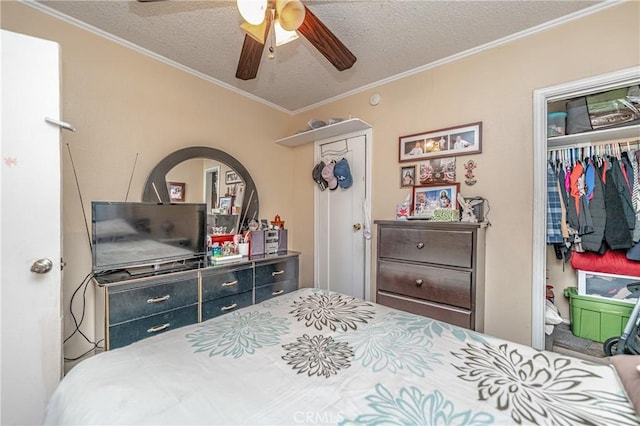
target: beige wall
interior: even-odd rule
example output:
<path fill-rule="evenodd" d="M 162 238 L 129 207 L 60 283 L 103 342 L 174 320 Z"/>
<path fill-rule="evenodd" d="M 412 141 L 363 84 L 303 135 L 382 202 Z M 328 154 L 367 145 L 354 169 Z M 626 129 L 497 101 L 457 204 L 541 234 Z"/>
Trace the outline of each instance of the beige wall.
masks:
<path fill-rule="evenodd" d="M 458 181 L 464 181 L 462 164 L 471 158 L 477 162 L 475 186 L 460 185 L 464 196 L 480 195 L 490 200 L 490 227 L 487 234 L 486 332 L 522 343 L 530 343 L 532 247 L 532 92 L 536 89 L 640 64 L 638 24 L 640 2 L 629 2 L 567 24 L 347 98 L 293 118 L 21 5 L 2 1 L 2 28 L 60 42 L 62 54 L 63 118 L 78 127 L 76 134 L 64 133 L 63 172 L 64 255 L 69 265 L 65 271 L 65 311 L 72 292 L 91 268 L 86 232 L 66 145 L 72 149 L 86 210 L 91 200 L 121 200 L 125 194 L 135 156 L 139 153 L 130 199 L 139 199 L 146 176 L 157 162 L 172 151 L 191 145 L 207 145 L 227 151 L 247 167 L 258 187 L 262 217 L 282 216 L 290 231 L 290 247 L 301 252 L 301 286 L 313 286 L 313 182 L 309 175 L 313 167 L 313 144 L 290 149 L 271 142 L 302 127 L 311 118 L 358 116 L 373 125 L 373 219 L 394 219 L 396 205 L 407 193 L 399 189 L 397 156 L 398 136 L 478 121 L 483 121 L 483 153 L 458 158 Z M 369 96 L 377 91 L 383 99 L 375 108 L 368 104 Z M 76 355 L 82 346 L 69 346 L 66 356 Z M 68 317 L 64 323 L 68 332 L 72 329 Z M 371 276 L 375 289 L 375 264 Z"/>
<path fill-rule="evenodd" d="M 396 204 L 404 199 L 407 192 L 398 188 L 399 164 L 397 160 L 398 136 L 479 121 L 483 121 L 483 150 L 482 154 L 457 157 L 457 175 L 464 196 L 483 196 L 489 200 L 491 208 L 489 218 L 492 225 L 487 231 L 485 332 L 529 345 L 531 330 L 532 219 L 533 194 L 532 119 L 533 114 L 532 95 L 534 90 L 640 64 L 640 2 L 629 2 L 528 37 L 335 102 L 296 117 L 290 130 L 294 130 L 311 118 L 345 117 L 351 114 L 373 125 L 373 219 L 394 219 Z M 313 213 L 313 182 L 306 177 L 313 166 L 313 153 L 307 147 L 295 148 L 298 202 L 294 217 L 310 217 Z M 475 173 L 478 183 L 473 186 L 465 186 L 463 163 L 471 159 L 477 162 Z M 307 242 L 312 238 L 312 229 L 297 229 L 297 239 Z M 381 103 L 373 108 L 368 102 L 370 95 L 376 92 L 381 95 Z M 553 261 L 552 268 L 561 268 L 561 264 Z M 556 289 L 556 299 L 563 293 Z"/>
<path fill-rule="evenodd" d="M 68 308 L 73 291 L 91 270 L 91 257 L 82 208 L 86 211 L 90 222 L 90 201 L 95 200 L 124 200 L 135 159 L 139 154 L 128 201 L 139 201 L 148 174 L 159 161 L 173 151 L 190 146 L 210 146 L 227 152 L 243 164 L 250 172 L 260 195 L 260 210 L 263 217 L 271 218 L 278 214 L 291 224 L 293 215 L 293 150 L 271 143 L 286 134 L 286 124 L 292 117 L 97 36 L 18 3 L 2 1 L 1 28 L 55 41 L 61 44 L 63 119 L 78 128 L 75 133 L 63 132 L 62 149 L 63 169 L 63 251 L 67 266 L 64 271 L 64 298 L 65 336 L 74 329 Z M 87 319 L 83 329 L 91 336 L 93 327 L 93 286 L 87 290 Z M 87 349 L 87 344 L 73 338 L 65 348 L 67 357 L 73 357 Z M 84 203 L 81 207 L 67 147 L 71 150 Z M 81 312 L 82 297 L 76 297 L 74 304 L 75 313 Z M 297 233 L 291 232 L 291 244 L 295 247 Z M 278 174 L 273 173 L 273 164 L 278 164 Z"/>

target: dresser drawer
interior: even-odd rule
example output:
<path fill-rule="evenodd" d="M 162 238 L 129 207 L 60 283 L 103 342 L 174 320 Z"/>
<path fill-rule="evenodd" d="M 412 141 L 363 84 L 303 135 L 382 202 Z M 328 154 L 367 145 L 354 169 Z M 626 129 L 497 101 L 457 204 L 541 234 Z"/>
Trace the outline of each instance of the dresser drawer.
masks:
<path fill-rule="evenodd" d="M 231 312 L 240 308 L 252 305 L 253 301 L 253 291 L 248 291 L 250 292 L 241 293 L 207 301 L 202 304 L 202 321 L 205 321 L 214 317 Z"/>
<path fill-rule="evenodd" d="M 217 271 L 213 273 L 202 273 L 202 300 L 206 301 L 244 292 L 251 291 L 253 287 L 253 267 L 247 268 L 221 271 Z"/>
<path fill-rule="evenodd" d="M 275 297 L 297 290 L 298 286 L 297 280 L 291 280 L 287 281 L 282 281 L 259 287 L 256 288 L 255 293 L 255 303 L 259 303 L 269 299 Z"/>
<path fill-rule="evenodd" d="M 108 289 L 109 325 L 115 324 L 151 315 L 198 303 L 198 282 L 197 275 L 191 274 L 186 277 L 162 280 L 163 279 L 155 279 L 152 284 L 141 284 L 124 289 L 112 288 Z"/>
<path fill-rule="evenodd" d="M 427 317 L 459 326 L 466 328 L 473 329 L 474 324 L 472 322 L 473 317 L 471 312 L 456 308 L 435 304 L 427 301 L 409 298 L 382 292 L 378 292 L 376 303 L 404 311 Z"/>
<path fill-rule="evenodd" d="M 125 322 L 109 327 L 109 349 L 113 349 L 127 345 L 139 340 L 181 327 L 198 322 L 198 312 L 197 303 L 190 306 L 135 320 Z"/>
<path fill-rule="evenodd" d="M 256 266 L 255 271 L 255 278 L 256 286 L 261 286 L 276 282 L 292 280 L 298 281 L 298 258 L 291 258 L 286 260 Z"/>
<path fill-rule="evenodd" d="M 413 228 L 380 227 L 379 231 L 378 254 L 379 258 L 386 258 L 446 265 L 467 268 L 471 268 L 473 264 L 473 231 L 436 230 Z"/>
<path fill-rule="evenodd" d="M 383 290 L 389 292 L 468 309 L 472 308 L 472 273 L 468 271 L 451 269 L 381 260 L 378 265 L 378 273 L 377 282 L 378 290 Z"/>

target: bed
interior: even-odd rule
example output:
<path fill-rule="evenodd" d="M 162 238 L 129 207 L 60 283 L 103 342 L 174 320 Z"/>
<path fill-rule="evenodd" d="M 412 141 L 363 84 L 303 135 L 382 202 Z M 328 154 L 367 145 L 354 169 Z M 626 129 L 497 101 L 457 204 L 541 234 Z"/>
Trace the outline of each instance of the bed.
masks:
<path fill-rule="evenodd" d="M 249 425 L 306 424 L 566 424 L 599 424 L 638 425 L 640 421 L 612 366 L 596 364 L 554 353 L 536 351 L 532 348 L 337 293 L 314 289 L 302 289 L 201 323 L 170 331 L 88 359 L 75 366 L 60 383 L 47 407 L 45 424 L 236 424 Z"/>

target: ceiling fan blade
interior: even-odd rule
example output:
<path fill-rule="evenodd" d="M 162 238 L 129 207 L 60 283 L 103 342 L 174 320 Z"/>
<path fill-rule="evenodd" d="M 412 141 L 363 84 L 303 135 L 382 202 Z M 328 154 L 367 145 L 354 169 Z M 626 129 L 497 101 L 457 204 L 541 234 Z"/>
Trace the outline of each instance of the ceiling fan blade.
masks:
<path fill-rule="evenodd" d="M 245 37 L 236 72 L 236 78 L 246 80 L 254 79 L 257 75 L 258 70 L 265 45 L 260 43 L 248 35 L 245 35 Z"/>
<path fill-rule="evenodd" d="M 303 35 L 331 63 L 340 71 L 351 68 L 357 59 L 353 53 L 308 9 L 305 5 L 305 19 L 297 31 Z"/>
<path fill-rule="evenodd" d="M 265 45 L 247 34 L 244 40 L 236 72 L 236 78 L 244 80 L 254 79 L 257 75 Z M 271 27 L 272 17 L 271 13 L 267 13 L 265 18 L 266 22 L 264 33 L 264 40 L 267 40 L 268 33 Z"/>

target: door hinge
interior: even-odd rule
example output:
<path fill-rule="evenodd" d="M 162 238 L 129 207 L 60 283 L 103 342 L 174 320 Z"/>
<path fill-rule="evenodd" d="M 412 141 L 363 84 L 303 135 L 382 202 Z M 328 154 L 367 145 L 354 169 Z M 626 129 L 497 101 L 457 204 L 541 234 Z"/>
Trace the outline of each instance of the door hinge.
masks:
<path fill-rule="evenodd" d="M 60 258 L 60 270 L 62 271 L 66 265 L 66 263 L 63 258 Z"/>

